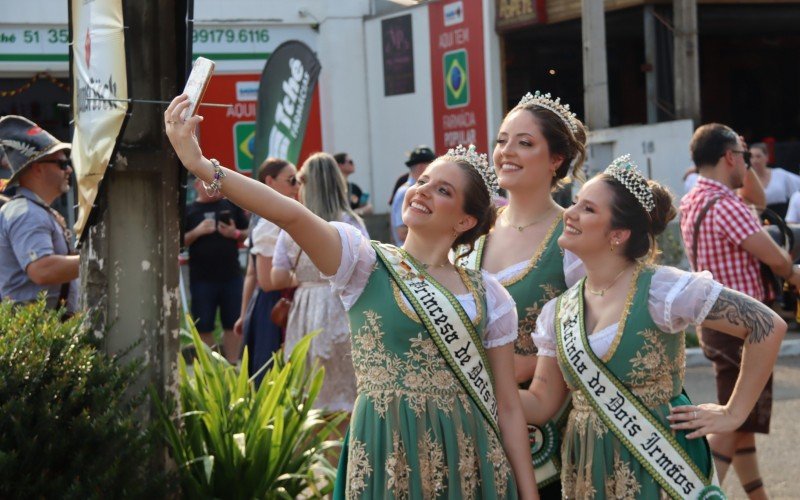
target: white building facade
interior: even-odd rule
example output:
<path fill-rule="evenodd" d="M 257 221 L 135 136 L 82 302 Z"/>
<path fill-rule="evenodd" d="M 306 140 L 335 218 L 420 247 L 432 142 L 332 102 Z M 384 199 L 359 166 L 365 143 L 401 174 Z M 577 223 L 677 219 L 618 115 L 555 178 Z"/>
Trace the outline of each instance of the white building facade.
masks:
<path fill-rule="evenodd" d="M 228 165 L 247 170 L 247 139 L 254 129 L 256 107 L 253 96 L 268 55 L 283 41 L 295 39 L 306 43 L 317 55 L 322 65 L 303 150 L 303 156 L 316 150 L 348 152 L 356 162 L 356 173 L 350 178 L 368 192 L 378 214 L 389 211 L 387 202 L 396 178 L 407 171 L 404 162 L 408 151 L 423 143 L 442 153 L 457 142 L 473 142 L 488 150 L 503 113 L 498 38 L 493 29 L 495 3 L 489 0 L 458 0 L 405 7 L 371 0 L 195 0 L 194 13 L 193 52 L 217 61 L 216 73 L 205 99 L 235 103 L 234 109 L 209 111 L 200 137 L 205 150 Z M 37 73 L 46 73 L 61 83 L 62 89 L 43 80 L 26 90 L 0 99 L 0 113 L 20 113 L 45 122 L 65 122 L 69 112 L 54 105 L 68 102 L 68 45 L 67 2 L 63 0 L 27 0 L 25 10 L 3 4 L 4 17 L 0 23 L 0 82 L 6 82 L 2 88 L 21 87 Z M 146 99 L 153 96 L 138 96 L 132 88 L 130 97 Z"/>

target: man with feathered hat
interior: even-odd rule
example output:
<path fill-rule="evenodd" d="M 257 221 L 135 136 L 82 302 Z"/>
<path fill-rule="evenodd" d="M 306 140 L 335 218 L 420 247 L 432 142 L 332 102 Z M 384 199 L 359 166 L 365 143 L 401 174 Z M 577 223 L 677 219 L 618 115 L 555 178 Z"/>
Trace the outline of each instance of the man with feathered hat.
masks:
<path fill-rule="evenodd" d="M 64 306 L 69 314 L 77 309 L 79 265 L 79 256 L 73 254 L 69 235 L 63 217 L 49 205 L 70 189 L 70 177 L 73 171 L 68 156 L 71 145 L 60 141 L 31 121 L 21 116 L 10 115 L 0 118 L 0 143 L 12 173 L 7 185 L 17 188 L 14 197 L 0 208 L 0 295 L 3 299 L 23 303 L 35 301 L 40 293 L 46 292 L 48 307 Z"/>

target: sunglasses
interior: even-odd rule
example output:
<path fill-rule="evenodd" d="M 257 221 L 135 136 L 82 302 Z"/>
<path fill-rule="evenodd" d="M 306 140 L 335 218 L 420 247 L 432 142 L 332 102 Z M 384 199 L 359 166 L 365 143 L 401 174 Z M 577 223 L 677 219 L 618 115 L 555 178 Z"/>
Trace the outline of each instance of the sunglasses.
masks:
<path fill-rule="evenodd" d="M 49 163 L 56 164 L 63 171 L 67 170 L 67 169 L 72 167 L 72 163 L 71 159 L 61 159 L 57 160 L 53 159 L 54 160 L 47 160 L 36 162 L 39 163 Z"/>
<path fill-rule="evenodd" d="M 750 151 L 744 150 L 729 150 L 734 153 L 739 153 L 743 155 L 744 162 L 749 165 L 751 160 L 752 154 Z"/>

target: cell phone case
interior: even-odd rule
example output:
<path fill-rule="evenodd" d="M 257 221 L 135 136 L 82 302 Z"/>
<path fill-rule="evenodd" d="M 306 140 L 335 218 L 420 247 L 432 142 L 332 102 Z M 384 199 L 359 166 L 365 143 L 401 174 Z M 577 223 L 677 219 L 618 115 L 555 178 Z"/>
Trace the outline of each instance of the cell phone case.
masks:
<path fill-rule="evenodd" d="M 183 93 L 188 95 L 191 103 L 183 115 L 183 120 L 195 115 L 205 92 L 214 70 L 215 63 L 207 58 L 198 57 L 195 61 L 185 87 Z"/>

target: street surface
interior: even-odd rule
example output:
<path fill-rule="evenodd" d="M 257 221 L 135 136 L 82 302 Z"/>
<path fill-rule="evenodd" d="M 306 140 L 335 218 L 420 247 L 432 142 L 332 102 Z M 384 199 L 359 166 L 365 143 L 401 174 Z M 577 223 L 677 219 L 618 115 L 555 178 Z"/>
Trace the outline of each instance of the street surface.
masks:
<path fill-rule="evenodd" d="M 774 381 L 774 404 L 770 435 L 756 435 L 760 471 L 770 499 L 800 499 L 800 357 L 780 358 L 776 366 Z M 716 402 L 716 396 L 713 369 L 709 366 L 686 368 L 685 388 L 694 403 Z M 729 499 L 734 500 L 747 499 L 732 468 L 723 484 L 723 488 Z M 798 335 L 788 335 L 793 338 Z"/>

